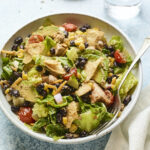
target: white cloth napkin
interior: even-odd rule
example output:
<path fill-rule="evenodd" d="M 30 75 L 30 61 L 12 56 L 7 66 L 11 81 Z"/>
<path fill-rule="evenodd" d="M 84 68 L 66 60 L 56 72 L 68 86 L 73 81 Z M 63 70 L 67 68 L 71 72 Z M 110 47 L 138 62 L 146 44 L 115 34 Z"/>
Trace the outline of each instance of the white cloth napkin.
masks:
<path fill-rule="evenodd" d="M 150 85 L 144 89 L 143 90 L 140 95 L 139 99 L 136 105 L 133 110 L 129 115 L 123 122 L 123 123 L 114 129 L 106 146 L 105 150 L 150 150 Z"/>

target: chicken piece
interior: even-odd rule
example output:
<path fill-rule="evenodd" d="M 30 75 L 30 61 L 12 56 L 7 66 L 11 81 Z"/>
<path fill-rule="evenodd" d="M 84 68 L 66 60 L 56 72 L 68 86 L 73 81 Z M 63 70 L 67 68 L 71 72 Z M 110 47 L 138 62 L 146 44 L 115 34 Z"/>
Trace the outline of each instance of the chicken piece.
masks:
<path fill-rule="evenodd" d="M 56 60 L 48 59 L 44 61 L 45 66 L 53 73 L 59 75 L 64 75 L 66 73 L 60 62 L 59 62 Z"/>
<path fill-rule="evenodd" d="M 55 55 L 59 56 L 63 56 L 65 54 L 67 47 L 67 45 L 63 43 L 64 44 L 59 44 L 59 42 L 56 46 L 56 51 L 55 49 L 56 54 Z"/>
<path fill-rule="evenodd" d="M 66 128 L 70 128 L 72 124 L 73 121 L 77 119 L 78 119 L 78 112 L 79 104 L 78 103 L 73 101 L 73 102 L 70 103 L 67 108 L 67 121 Z"/>
<path fill-rule="evenodd" d="M 81 96 L 87 93 L 92 90 L 92 84 L 90 83 L 82 83 L 82 84 L 76 92 L 75 90 L 75 94 L 79 96 Z"/>
<path fill-rule="evenodd" d="M 88 44 L 90 45 L 88 46 L 95 47 L 97 43 L 97 42 L 104 39 L 104 32 L 98 30 L 92 29 L 88 29 L 87 32 L 87 38 L 86 36 L 87 40 L 86 38 Z"/>
<path fill-rule="evenodd" d="M 51 75 L 47 76 L 43 76 L 42 78 L 42 81 L 50 84 L 57 80 L 58 80 L 55 76 Z"/>
<path fill-rule="evenodd" d="M 89 61 L 86 63 L 84 71 L 85 71 L 86 75 L 86 80 L 84 81 L 89 81 L 93 76 L 96 71 L 99 64 L 101 63 L 102 59 L 103 58 L 100 58 L 95 61 Z"/>
<path fill-rule="evenodd" d="M 54 40 L 58 43 L 62 43 L 63 42 L 65 37 L 63 32 L 58 32 L 53 35 Z"/>
<path fill-rule="evenodd" d="M 91 103 L 94 103 L 98 101 L 102 101 L 103 102 L 107 105 L 109 105 L 111 102 L 109 98 L 107 96 L 103 90 L 98 84 L 93 81 L 93 90 L 90 97 L 91 97 Z"/>

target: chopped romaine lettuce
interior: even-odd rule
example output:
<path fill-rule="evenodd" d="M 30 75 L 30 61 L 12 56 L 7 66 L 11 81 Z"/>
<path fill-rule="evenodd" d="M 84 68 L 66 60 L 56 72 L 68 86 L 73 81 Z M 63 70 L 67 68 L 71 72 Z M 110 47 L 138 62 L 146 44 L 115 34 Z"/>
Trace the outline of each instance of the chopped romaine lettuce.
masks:
<path fill-rule="evenodd" d="M 61 125 L 57 124 L 49 124 L 48 126 L 47 124 L 45 131 L 46 129 L 46 135 L 51 137 L 55 140 L 57 140 L 64 137 L 64 133 L 65 134 L 67 130 Z"/>
<path fill-rule="evenodd" d="M 134 75 L 130 72 L 122 86 L 120 90 L 120 94 L 121 98 L 122 98 L 126 97 L 129 91 L 131 91 L 131 89 L 132 89 L 136 86 L 138 82 Z M 113 88 L 114 91 L 117 90 L 118 87 L 120 83 L 123 78 L 124 74 L 125 76 L 126 71 L 121 75 L 120 75 L 118 79 L 117 78 L 116 83 L 114 87 Z"/>
<path fill-rule="evenodd" d="M 78 53 L 79 55 L 80 56 L 88 59 L 89 60 L 97 60 L 102 54 L 103 53 L 95 49 L 86 49 Z"/>
<path fill-rule="evenodd" d="M 54 47 L 56 44 L 56 42 L 51 38 L 52 37 L 46 36 L 45 40 L 43 42 L 45 47 L 45 51 L 48 52 L 49 52 L 50 48 Z M 47 53 L 46 52 L 46 54 L 47 54 Z"/>
<path fill-rule="evenodd" d="M 67 83 L 67 84 L 76 89 L 78 89 L 79 85 L 78 81 L 75 76 L 76 75 L 72 75 L 69 79 Z"/>
<path fill-rule="evenodd" d="M 72 61 L 72 64 L 78 57 L 78 53 L 76 53 L 80 50 L 79 49 L 75 47 L 71 47 L 70 50 L 67 50 L 66 54 L 68 58 L 68 59 Z"/>
<path fill-rule="evenodd" d="M 39 120 L 35 122 L 32 128 L 34 131 L 41 131 L 42 127 L 43 127 L 47 125 L 48 119 L 46 118 L 40 118 Z"/>
<path fill-rule="evenodd" d="M 123 43 L 122 39 L 118 36 L 112 36 L 112 37 L 108 44 L 112 46 L 116 49 L 120 49 L 118 50 L 122 51 L 124 47 L 123 48 Z"/>
<path fill-rule="evenodd" d="M 56 103 L 53 96 L 50 94 L 49 93 L 45 99 L 37 99 L 37 102 L 41 104 L 47 103 L 47 105 L 49 105 L 55 108 L 59 108 L 67 105 L 68 103 L 66 97 L 63 97 L 63 103 L 59 104 L 56 104 Z"/>
<path fill-rule="evenodd" d="M 49 110 L 48 109 L 44 104 L 41 104 L 35 103 L 32 109 L 34 117 L 35 116 L 36 116 L 37 114 L 38 118 L 47 117 L 48 115 Z"/>
<path fill-rule="evenodd" d="M 93 77 L 93 78 L 96 82 L 100 84 L 105 82 L 107 78 L 108 74 L 108 72 L 102 68 L 98 68 L 94 76 Z"/>
<path fill-rule="evenodd" d="M 73 65 L 71 61 L 66 57 L 55 57 L 57 61 L 58 59 L 59 63 L 60 61 L 63 66 L 67 66 L 72 67 Z"/>

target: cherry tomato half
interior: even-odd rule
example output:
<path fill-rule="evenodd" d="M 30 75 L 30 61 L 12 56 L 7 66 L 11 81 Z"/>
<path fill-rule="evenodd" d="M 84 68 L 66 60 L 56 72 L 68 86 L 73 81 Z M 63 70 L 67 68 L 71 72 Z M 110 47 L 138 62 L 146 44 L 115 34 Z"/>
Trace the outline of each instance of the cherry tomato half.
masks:
<path fill-rule="evenodd" d="M 109 90 L 105 90 L 105 93 L 110 101 L 110 104 L 114 104 L 113 103 L 115 99 L 114 100 L 114 96 Z"/>
<path fill-rule="evenodd" d="M 116 50 L 114 54 L 115 60 L 116 62 L 121 63 L 126 63 L 126 60 L 123 55 L 119 50 Z"/>
<path fill-rule="evenodd" d="M 18 115 L 21 121 L 28 124 L 36 122 L 35 121 L 32 117 L 32 111 L 31 107 L 20 107 L 20 111 L 19 109 Z"/>
<path fill-rule="evenodd" d="M 65 80 L 69 80 L 72 75 L 75 74 L 73 75 L 77 76 L 77 69 L 76 68 L 72 68 L 69 73 L 63 76 L 63 77 Z"/>
<path fill-rule="evenodd" d="M 43 41 L 44 39 L 44 37 L 40 35 L 33 35 L 29 38 L 29 42 L 30 44 L 33 43 L 38 43 Z"/>
<path fill-rule="evenodd" d="M 64 27 L 66 31 L 70 32 L 75 31 L 77 30 L 77 26 L 71 23 L 64 23 L 62 26 Z"/>

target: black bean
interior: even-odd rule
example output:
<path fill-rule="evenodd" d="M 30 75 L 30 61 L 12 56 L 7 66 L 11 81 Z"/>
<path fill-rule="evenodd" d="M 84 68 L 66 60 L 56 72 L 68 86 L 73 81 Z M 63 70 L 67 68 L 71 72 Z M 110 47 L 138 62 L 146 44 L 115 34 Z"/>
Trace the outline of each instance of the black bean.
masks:
<path fill-rule="evenodd" d="M 61 113 L 57 113 L 56 116 L 56 122 L 58 123 L 62 123 L 62 117 Z"/>
<path fill-rule="evenodd" d="M 64 97 L 64 95 L 69 95 L 76 90 L 72 87 L 68 85 L 66 85 L 64 86 L 63 87 L 61 91 L 61 93 Z"/>
<path fill-rule="evenodd" d="M 80 137 L 84 137 L 88 135 L 89 134 L 85 131 L 83 131 L 80 133 Z"/>
<path fill-rule="evenodd" d="M 111 51 L 109 55 L 110 57 L 114 57 L 114 51 Z"/>
<path fill-rule="evenodd" d="M 21 36 L 17 37 L 14 41 L 14 43 L 19 45 L 23 42 L 23 38 Z"/>
<path fill-rule="evenodd" d="M 73 40 L 70 41 L 70 46 L 75 46 L 75 41 Z"/>
<path fill-rule="evenodd" d="M 11 111 L 15 113 L 17 113 L 20 109 L 20 107 L 18 106 L 11 106 Z"/>
<path fill-rule="evenodd" d="M 112 46 L 108 46 L 107 49 L 111 51 L 115 51 L 114 47 Z"/>
<path fill-rule="evenodd" d="M 36 69 L 39 73 L 40 72 L 43 70 L 43 67 L 39 65 L 37 67 L 36 65 Z"/>
<path fill-rule="evenodd" d="M 23 107 L 29 107 L 30 106 L 30 102 L 29 101 L 25 101 L 23 105 Z"/>
<path fill-rule="evenodd" d="M 22 77 L 22 73 L 20 72 L 18 72 L 14 71 L 13 74 L 13 78 L 14 76 L 15 80 L 19 78 L 20 77 Z"/>
<path fill-rule="evenodd" d="M 90 29 L 92 27 L 88 24 L 86 24 L 82 26 L 86 28 L 86 29 Z"/>
<path fill-rule="evenodd" d="M 87 42 L 84 43 L 86 49 L 88 46 L 89 46 Z"/>
<path fill-rule="evenodd" d="M 67 115 L 67 109 L 65 108 L 63 108 L 58 111 L 63 117 Z"/>
<path fill-rule="evenodd" d="M 131 95 L 127 95 L 123 101 L 123 104 L 126 106 L 131 100 Z"/>
<path fill-rule="evenodd" d="M 83 27 L 80 27 L 79 30 L 83 32 L 86 32 L 87 28 Z"/>
<path fill-rule="evenodd" d="M 69 35 L 67 31 L 64 31 L 65 38 L 68 38 L 68 34 Z"/>
<path fill-rule="evenodd" d="M 12 48 L 10 49 L 13 50 L 17 51 L 18 49 L 18 44 L 13 44 Z"/>
<path fill-rule="evenodd" d="M 114 73 L 114 69 L 113 68 L 109 68 L 109 72 Z"/>
<path fill-rule="evenodd" d="M 56 49 L 52 48 L 51 47 L 50 52 L 53 56 L 55 54 L 55 50 Z"/>
<path fill-rule="evenodd" d="M 20 95 L 19 91 L 14 89 L 10 89 L 9 93 L 10 95 L 15 97 L 19 97 Z"/>
<path fill-rule="evenodd" d="M 71 94 L 71 98 L 72 97 L 74 101 L 78 102 L 77 96 L 75 94 Z"/>
<path fill-rule="evenodd" d="M 114 66 L 117 67 L 121 67 L 121 68 L 125 66 L 125 64 L 117 63 L 119 62 L 114 61 Z"/>
<path fill-rule="evenodd" d="M 38 85 L 37 85 L 36 89 L 39 94 L 41 94 L 44 89 L 44 84 L 42 83 Z"/>
<path fill-rule="evenodd" d="M 44 75 L 46 76 L 50 75 L 50 72 L 47 70 L 45 70 Z"/>
<path fill-rule="evenodd" d="M 112 77 L 108 77 L 106 81 L 107 81 L 110 85 L 112 81 Z"/>
<path fill-rule="evenodd" d="M 64 68 L 66 72 L 69 72 L 70 71 L 70 67 L 67 65 L 65 65 Z"/>
<path fill-rule="evenodd" d="M 42 91 L 40 94 L 44 97 L 42 98 L 46 98 L 47 94 L 47 91 L 43 90 Z"/>
<path fill-rule="evenodd" d="M 82 57 L 79 57 L 76 62 L 75 65 L 76 63 L 76 67 L 80 67 L 78 68 L 84 69 L 86 62 L 87 64 L 87 59 Z"/>

